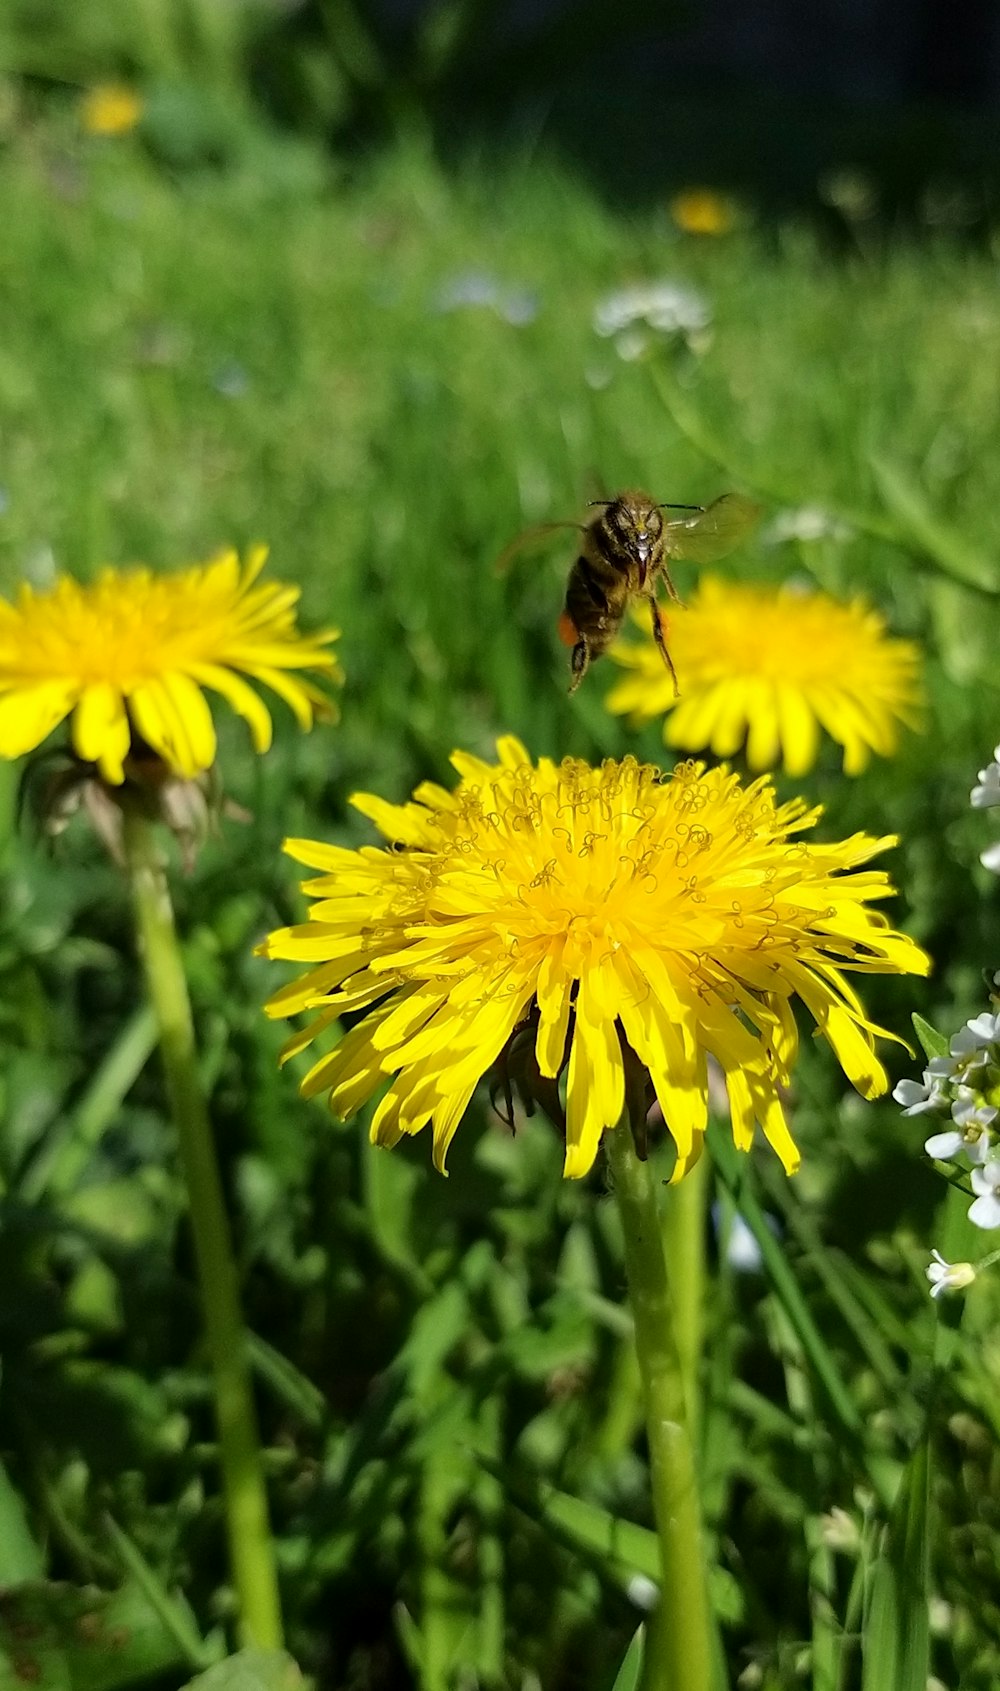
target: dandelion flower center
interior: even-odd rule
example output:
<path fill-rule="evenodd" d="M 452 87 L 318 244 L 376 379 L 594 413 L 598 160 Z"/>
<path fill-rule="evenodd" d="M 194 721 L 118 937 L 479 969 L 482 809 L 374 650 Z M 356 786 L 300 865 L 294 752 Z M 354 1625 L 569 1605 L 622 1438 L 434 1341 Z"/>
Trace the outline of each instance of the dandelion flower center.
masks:
<path fill-rule="evenodd" d="M 860 868 L 886 842 L 859 836 L 836 845 L 807 846 L 794 838 L 820 815 L 798 800 L 779 806 L 766 777 L 745 786 L 730 771 L 683 763 L 669 778 L 631 758 L 594 768 L 576 760 L 531 762 L 517 740 L 500 741 L 496 766 L 456 753 L 459 783 L 454 792 L 427 783 L 402 807 L 363 794 L 352 802 L 377 825 L 391 848 L 354 851 L 301 840 L 287 842 L 291 855 L 324 872 L 303 889 L 315 900 L 308 923 L 271 935 L 264 953 L 315 965 L 270 1001 L 270 1014 L 320 1013 L 285 1049 L 300 1052 L 343 1011 L 369 1011 L 305 1077 L 306 1093 L 328 1091 L 334 1111 L 346 1117 L 389 1081 L 372 1121 L 372 1138 L 387 1145 L 431 1122 L 438 1167 L 478 1082 L 519 1026 L 535 1026 L 535 1058 L 542 1077 L 566 1076 L 566 1174 L 583 1175 L 592 1166 L 602 1132 L 615 1126 L 624 1108 L 626 1055 L 630 1052 L 649 1074 L 678 1151 L 678 1174 L 697 1156 L 707 1119 L 707 1057 L 716 1057 L 726 1076 L 736 1142 L 748 1146 L 757 1121 L 790 1170 L 798 1161 L 779 1098 L 798 1042 L 790 1000 L 801 998 L 859 1090 L 872 1097 L 887 1084 L 864 1011 L 842 971 L 924 971 L 928 960 L 866 904 L 891 892 L 886 875 Z"/>

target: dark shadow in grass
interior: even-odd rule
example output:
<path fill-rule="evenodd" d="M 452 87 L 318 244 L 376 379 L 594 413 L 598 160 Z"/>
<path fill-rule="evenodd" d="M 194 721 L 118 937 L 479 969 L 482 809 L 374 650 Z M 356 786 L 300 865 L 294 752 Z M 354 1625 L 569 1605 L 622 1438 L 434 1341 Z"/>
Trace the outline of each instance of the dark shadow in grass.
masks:
<path fill-rule="evenodd" d="M 457 124 L 451 116 L 439 125 L 444 157 L 454 160 L 470 146 L 477 152 L 498 146 L 516 157 L 527 149 L 554 153 L 578 171 L 609 203 L 633 213 L 667 212 L 672 196 L 685 189 L 704 186 L 732 198 L 767 228 L 795 216 L 817 227 L 835 251 L 869 250 L 890 236 L 941 233 L 978 245 L 985 239 L 1000 210 L 1000 116 L 992 112 L 971 112 L 941 103 L 860 103 L 743 88 L 684 92 L 641 77 L 630 85 L 575 83 L 522 105 L 493 127 L 482 112 Z"/>
<path fill-rule="evenodd" d="M 531 158 L 540 152 L 558 156 L 615 205 L 638 211 L 663 204 L 679 189 L 701 185 L 738 196 L 764 224 L 795 214 L 817 222 L 835 245 L 868 247 L 881 233 L 944 227 L 963 240 L 981 238 L 1000 203 L 1000 10 L 983 0 L 958 8 L 944 0 L 921 0 L 899 9 L 889 0 L 832 0 L 820 10 L 766 0 L 623 0 L 613 8 L 600 0 L 459 0 L 447 9 L 424 0 L 365 0 L 340 10 L 325 0 L 305 0 L 292 14 L 277 13 L 258 45 L 251 72 L 257 95 L 279 122 L 326 135 L 341 157 L 400 134 L 432 135 L 442 157 L 457 164 L 472 152 L 493 176 L 502 157 Z"/>

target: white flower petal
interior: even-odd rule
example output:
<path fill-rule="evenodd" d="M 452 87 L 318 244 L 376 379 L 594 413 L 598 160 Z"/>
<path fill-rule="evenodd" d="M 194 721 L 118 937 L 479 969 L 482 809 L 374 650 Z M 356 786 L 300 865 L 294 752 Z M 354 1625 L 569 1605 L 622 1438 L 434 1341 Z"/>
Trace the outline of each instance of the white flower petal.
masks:
<path fill-rule="evenodd" d="M 975 1164 L 986 1165 L 993 1142 L 990 1134 L 985 1128 L 978 1136 L 972 1139 L 966 1138 L 966 1151 L 971 1161 Z"/>
<path fill-rule="evenodd" d="M 973 1169 L 971 1176 L 972 1189 L 979 1195 L 986 1195 L 994 1191 L 1000 1184 L 1000 1159 L 992 1157 L 985 1162 L 984 1166 Z"/>
<path fill-rule="evenodd" d="M 987 1014 L 967 1023 L 952 1037 L 950 1044 L 951 1056 L 958 1058 L 966 1058 L 978 1052 L 985 1052 L 995 1037 L 995 1019 L 991 1014 Z"/>
<path fill-rule="evenodd" d="M 947 1131 L 932 1136 L 926 1140 L 924 1147 L 926 1154 L 936 1160 L 948 1161 L 960 1154 L 965 1147 L 965 1142 L 961 1133 L 954 1131 Z"/>
<path fill-rule="evenodd" d="M 1000 1201 L 994 1192 L 976 1198 L 969 1210 L 969 1220 L 975 1225 L 985 1230 L 992 1230 L 1000 1227 Z"/>
<path fill-rule="evenodd" d="M 952 1104 L 951 1115 L 957 1126 L 964 1128 L 977 1124 L 984 1128 L 989 1126 L 997 1117 L 997 1109 L 993 1106 L 976 1104 L 976 1094 L 970 1098 L 957 1098 Z"/>
<path fill-rule="evenodd" d="M 929 1098 L 929 1088 L 910 1078 L 904 1078 L 897 1083 L 893 1090 L 893 1099 L 907 1111 L 919 1109 L 927 1105 Z"/>
<path fill-rule="evenodd" d="M 976 1270 L 970 1262 L 948 1263 L 937 1250 L 932 1250 L 933 1259 L 925 1271 L 927 1279 L 931 1282 L 931 1297 L 937 1297 L 946 1291 L 962 1289 L 971 1284 L 976 1277 Z"/>
<path fill-rule="evenodd" d="M 1000 803 L 1000 783 L 993 782 L 977 785 L 971 790 L 970 799 L 973 808 L 992 808 Z M 984 775 L 988 772 L 980 772 Z"/>

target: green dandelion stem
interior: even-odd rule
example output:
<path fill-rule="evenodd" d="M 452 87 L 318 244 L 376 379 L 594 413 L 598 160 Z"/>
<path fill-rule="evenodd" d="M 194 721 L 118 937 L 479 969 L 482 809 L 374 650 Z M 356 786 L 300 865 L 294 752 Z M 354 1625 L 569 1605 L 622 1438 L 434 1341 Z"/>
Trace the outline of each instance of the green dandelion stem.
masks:
<path fill-rule="evenodd" d="M 151 822 L 131 812 L 125 818 L 125 850 L 147 983 L 157 1020 L 169 1100 L 177 1132 L 189 1204 L 206 1335 L 213 1369 L 226 1524 L 233 1578 L 239 1603 L 242 1642 L 263 1649 L 281 1648 L 283 1640 L 277 1581 L 236 1267 L 206 1103 L 198 1074 L 192 1015 L 164 866 Z"/>
<path fill-rule="evenodd" d="M 675 1330 L 675 1316 L 668 1284 L 655 1177 L 651 1164 L 639 1161 L 625 1121 L 605 1139 L 624 1232 L 626 1273 L 645 1403 L 653 1509 L 660 1549 L 661 1597 L 648 1632 L 640 1691 L 712 1691 L 713 1655 L 707 1587 L 707 1564 L 702 1535 L 697 1474 L 689 1420 L 685 1372 Z"/>
<path fill-rule="evenodd" d="M 672 1191 L 661 1222 L 664 1250 L 674 1318 L 673 1323 L 680 1368 L 685 1390 L 689 1429 L 692 1440 L 697 1440 L 701 1416 L 699 1382 L 703 1337 L 705 1274 L 705 1227 L 709 1162 L 704 1155 Z"/>

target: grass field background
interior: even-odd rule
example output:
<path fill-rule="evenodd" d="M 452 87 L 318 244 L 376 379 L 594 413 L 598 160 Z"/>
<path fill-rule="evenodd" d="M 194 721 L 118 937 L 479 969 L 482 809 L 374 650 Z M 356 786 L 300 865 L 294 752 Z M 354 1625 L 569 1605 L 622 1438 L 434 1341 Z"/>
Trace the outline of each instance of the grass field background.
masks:
<path fill-rule="evenodd" d="M 447 1183 L 432 1172 L 424 1137 L 387 1156 L 298 1097 L 260 1005 L 280 973 L 251 950 L 299 908 L 286 833 L 364 844 L 372 835 L 346 801 L 358 788 L 401 800 L 460 746 L 489 756 L 497 733 L 516 732 L 534 754 L 668 758 L 655 725 L 637 734 L 603 709 L 613 666 L 601 663 L 571 699 L 555 628 L 572 537 L 494 571 L 496 555 L 526 523 L 577 515 L 595 490 L 639 484 L 665 499 L 703 502 L 733 487 L 763 499 L 762 527 L 726 567 L 737 579 L 803 578 L 844 597 L 860 590 L 926 652 L 927 722 L 893 759 L 848 782 L 833 746 L 797 789 L 825 803 L 824 834 L 898 833 L 893 914 L 935 957 L 929 983 L 869 982 L 873 1017 L 907 1038 L 913 1009 L 949 1033 L 987 1004 L 982 972 L 1000 964 L 997 884 L 976 862 L 991 833 L 967 793 L 998 736 L 1000 305 L 995 244 L 937 224 L 898 235 L 876 219 L 858 222 L 838 254 L 803 221 L 755 221 L 754 205 L 719 239 L 685 236 L 656 192 L 642 210 L 618 211 L 545 149 L 441 165 L 417 137 L 350 165 L 264 131 L 228 169 L 165 171 L 137 135 L 106 143 L 81 137 L 68 105 L 9 129 L 0 161 L 0 590 L 140 560 L 165 569 L 264 539 L 275 575 L 303 584 L 303 622 L 342 628 L 342 722 L 303 738 L 280 713 L 274 751 L 255 760 L 238 723 L 222 724 L 222 778 L 252 819 L 227 823 L 176 892 L 215 1123 L 239 1240 L 292 1652 L 321 1688 L 612 1687 L 642 1610 L 637 1574 L 655 1574 L 616 1218 L 598 1170 L 583 1186 L 560 1184 L 561 1146 L 538 1118 L 511 1140 L 480 1100 L 454 1143 Z M 178 1176 L 117 873 L 76 825 L 49 850 L 15 822 L 15 772 L 6 770 L 0 891 L 2 1457 L 0 1634 L 12 1687 L 26 1611 L 52 1688 L 182 1685 L 221 1646 L 229 1619 L 208 1393 Z M 923 1155 L 921 1124 L 850 1094 L 827 1052 L 805 1043 L 793 1112 L 805 1166 L 790 1186 L 762 1151 L 751 1180 L 782 1244 L 782 1273 L 741 1273 L 713 1243 L 701 1466 L 728 1683 L 741 1688 L 890 1691 L 857 1647 L 924 1459 L 931 1463 L 926 1566 L 903 1568 L 901 1601 L 931 1621 L 933 1671 L 947 1691 L 991 1691 L 999 1677 L 996 1286 L 983 1276 L 960 1312 L 930 1305 L 922 1273 L 932 1244 L 945 1249 L 946 1186 Z M 597 301 L 623 284 L 663 277 L 699 291 L 711 309 L 710 335 L 627 362 L 592 327 Z M 135 1605 L 118 1665 L 79 1667 L 74 1594 L 97 1587 Z M 847 538 L 767 542 L 780 511 L 815 504 L 852 526 Z M 454 297 L 484 275 L 532 305 L 523 323 Z M 790 1312 L 799 1285 L 822 1360 Z M 893 1076 L 919 1069 L 900 1051 Z"/>

